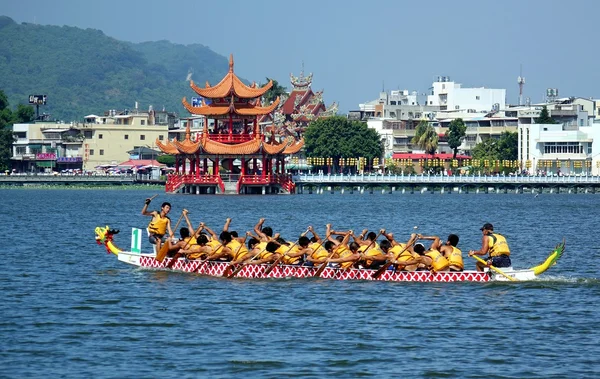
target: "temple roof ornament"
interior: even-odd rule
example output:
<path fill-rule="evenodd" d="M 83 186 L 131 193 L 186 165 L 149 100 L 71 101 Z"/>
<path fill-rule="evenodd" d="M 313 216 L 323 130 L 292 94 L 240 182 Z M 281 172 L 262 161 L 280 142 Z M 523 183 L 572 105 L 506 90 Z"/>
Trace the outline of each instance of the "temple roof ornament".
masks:
<path fill-rule="evenodd" d="M 302 64 L 302 69 L 299 76 L 297 77 L 292 74 L 294 73 L 290 73 L 290 81 L 292 85 L 294 90 L 306 90 L 311 86 L 313 74 L 311 72 L 306 78 L 304 75 L 304 64 Z"/>
<path fill-rule="evenodd" d="M 206 82 L 206 87 L 202 88 L 195 85 L 193 81 L 190 81 L 191 88 L 200 96 L 211 99 L 228 97 L 233 94 L 240 98 L 250 99 L 262 96 L 265 93 L 271 88 L 273 84 L 272 80 L 264 86 L 258 89 L 255 84 L 252 86 L 245 85 L 235 74 L 233 69 L 234 65 L 233 60 L 233 55 L 230 55 L 229 66 L 229 71 L 225 77 L 215 86 L 210 86 L 208 82 Z"/>

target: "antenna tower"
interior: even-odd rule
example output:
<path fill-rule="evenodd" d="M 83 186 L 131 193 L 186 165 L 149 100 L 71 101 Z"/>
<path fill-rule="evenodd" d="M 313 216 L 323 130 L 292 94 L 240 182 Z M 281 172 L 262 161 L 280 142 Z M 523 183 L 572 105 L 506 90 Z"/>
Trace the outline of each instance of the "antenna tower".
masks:
<path fill-rule="evenodd" d="M 519 98 L 518 105 L 520 106 L 522 105 L 523 95 L 523 87 L 525 83 L 525 79 L 522 75 L 522 65 L 520 65 L 520 74 L 517 81 L 518 81 L 519 89 Z"/>

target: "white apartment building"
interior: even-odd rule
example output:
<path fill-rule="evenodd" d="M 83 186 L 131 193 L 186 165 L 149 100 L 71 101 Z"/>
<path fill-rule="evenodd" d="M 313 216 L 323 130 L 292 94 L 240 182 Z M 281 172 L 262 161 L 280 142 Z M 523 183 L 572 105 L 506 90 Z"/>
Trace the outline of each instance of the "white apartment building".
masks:
<path fill-rule="evenodd" d="M 477 88 L 462 88 L 461 84 L 451 81 L 449 76 L 439 76 L 432 86 L 430 94 L 427 97 L 426 105 L 439 107 L 443 111 L 456 111 L 465 110 L 474 113 L 484 113 L 505 108 L 506 89 L 492 89 L 483 87 Z"/>
<path fill-rule="evenodd" d="M 541 172 L 550 175 L 560 174 L 593 175 L 600 175 L 600 123 L 595 123 L 593 115 L 596 111 L 596 101 L 582 98 L 568 98 L 545 104 L 537 104 L 526 107 L 518 107 L 507 111 L 515 114 L 519 119 L 518 153 L 520 164 L 531 172 Z M 557 123 L 553 124 L 537 124 L 535 120 L 539 117 L 543 106 L 547 107 L 549 114 Z M 588 110 L 592 112 L 591 118 Z"/>

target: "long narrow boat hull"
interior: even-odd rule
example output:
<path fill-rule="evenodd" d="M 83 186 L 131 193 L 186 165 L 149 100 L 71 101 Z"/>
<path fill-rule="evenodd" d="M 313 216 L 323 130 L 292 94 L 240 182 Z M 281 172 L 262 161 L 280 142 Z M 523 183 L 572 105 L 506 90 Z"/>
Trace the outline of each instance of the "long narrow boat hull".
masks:
<path fill-rule="evenodd" d="M 402 272 L 396 272 L 389 270 L 376 279 L 371 276 L 377 270 L 369 269 L 354 269 L 326 268 L 319 278 L 342 280 L 366 280 L 408 282 L 473 282 L 508 281 L 508 279 L 490 272 L 465 271 L 461 272 L 444 272 L 432 273 L 428 271 Z M 313 277 L 318 268 L 314 267 L 281 265 L 272 270 L 269 274 L 263 275 L 270 265 L 247 265 L 235 276 L 239 278 L 253 279 L 262 278 L 309 278 Z M 192 273 L 217 277 L 222 277 L 229 265 L 227 262 L 212 261 L 206 262 L 179 259 L 168 270 Z M 154 255 L 148 254 L 141 254 L 121 251 L 117 257 L 120 261 L 143 268 L 154 269 L 165 269 L 171 262 L 171 258 L 167 258 L 162 262 L 157 261 Z M 506 269 L 505 273 L 519 280 L 529 280 L 534 279 L 535 275 L 532 270 L 518 270 Z"/>
<path fill-rule="evenodd" d="M 492 271 L 479 272 L 475 271 L 449 272 L 440 272 L 434 273 L 427 271 L 407 272 L 388 270 L 376 279 L 373 279 L 374 269 L 356 269 L 326 268 L 321 274 L 319 278 L 343 280 L 368 280 L 406 282 L 477 282 L 500 281 L 523 281 L 532 280 L 555 264 L 564 252 L 565 244 L 564 239 L 550 254 L 543 263 L 530 269 L 516 270 L 509 268 L 501 268 L 502 275 Z M 119 232 L 106 227 L 96 227 L 96 242 L 106 248 L 107 252 L 116 255 L 120 261 L 143 268 L 154 269 L 165 269 L 183 272 L 196 273 L 209 276 L 222 277 L 231 272 L 232 268 L 228 262 L 214 261 L 206 262 L 181 258 L 173 263 L 171 258 L 167 258 L 162 261 L 157 260 L 155 254 L 143 254 L 139 252 L 125 251 L 117 247 L 113 242 L 113 236 Z M 266 274 L 269 264 L 263 265 L 247 265 L 238 272 L 236 277 L 252 279 L 257 278 L 307 278 L 314 277 L 317 267 L 279 265 Z M 134 233 L 140 229 L 133 229 L 132 234 L 132 250 L 141 245 L 140 233 Z"/>

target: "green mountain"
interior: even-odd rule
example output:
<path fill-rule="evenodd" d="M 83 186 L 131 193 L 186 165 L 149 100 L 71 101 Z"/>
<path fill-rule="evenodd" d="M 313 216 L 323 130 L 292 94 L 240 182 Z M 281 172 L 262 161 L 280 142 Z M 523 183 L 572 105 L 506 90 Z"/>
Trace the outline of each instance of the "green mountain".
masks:
<path fill-rule="evenodd" d="M 189 98 L 195 95 L 186 80 L 191 72 L 191 79 L 203 87 L 206 80 L 213 84 L 221 80 L 228 70 L 228 59 L 199 44 L 185 45 L 175 44 L 165 41 L 138 43 L 123 42 L 104 35 L 102 31 L 64 26 L 48 26 L 25 23 L 18 24 L 8 17 L 0 15 L 0 87 L 8 96 L 11 107 L 28 103 L 29 95 L 36 94 L 47 95 L 47 105 L 40 107 L 40 112 L 51 113 L 51 118 L 66 121 L 81 121 L 86 114 L 99 114 L 110 109 L 133 109 L 137 100 L 140 109 L 147 110 L 150 104 L 156 109 L 176 112 L 182 116 L 187 114 L 180 102 L 183 97 Z"/>

